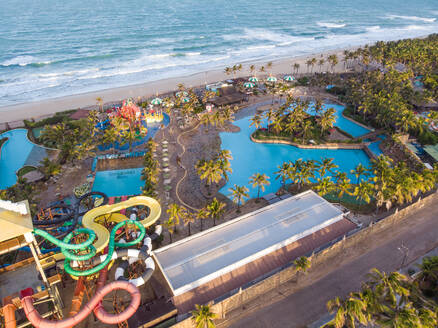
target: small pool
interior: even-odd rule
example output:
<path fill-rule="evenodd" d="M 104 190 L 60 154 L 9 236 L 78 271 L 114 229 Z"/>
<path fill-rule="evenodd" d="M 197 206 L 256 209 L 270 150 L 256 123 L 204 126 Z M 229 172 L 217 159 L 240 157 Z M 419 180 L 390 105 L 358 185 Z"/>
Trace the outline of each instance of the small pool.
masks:
<path fill-rule="evenodd" d="M 250 187 L 249 182 L 250 176 L 256 173 L 264 173 L 270 177 L 270 184 L 261 195 L 275 192 L 280 188 L 281 184 L 280 180 L 276 180 L 274 172 L 278 170 L 277 166 L 286 161 L 295 161 L 299 159 L 307 160 L 312 159 L 320 161 L 325 158 L 333 158 L 335 163 L 339 166 L 338 170 L 347 173 L 349 178 L 353 181 L 357 179 L 349 172 L 353 169 L 360 163 L 367 167 L 370 163 L 370 159 L 366 153 L 360 149 L 301 149 L 290 145 L 272 144 L 260 144 L 252 142 L 248 136 L 256 129 L 250 126 L 250 121 L 251 117 L 245 117 L 233 123 L 240 128 L 240 132 L 236 133 L 220 133 L 222 144 L 221 148 L 230 150 L 234 159 L 230 161 L 233 173 L 229 175 L 229 182 L 219 191 L 229 197 L 229 189 L 235 184 L 249 187 L 250 198 L 257 197 L 257 190 Z M 354 131 L 369 131 L 361 127 Z"/>
<path fill-rule="evenodd" d="M 333 125 L 346 132 L 352 136 L 356 138 L 368 133 L 372 131 L 371 130 L 353 122 L 343 116 L 342 113 L 344 111 L 345 107 L 341 105 L 333 104 L 324 104 L 322 109 L 326 110 L 332 107 L 335 109 L 335 113 L 336 123 Z M 306 112 L 311 115 L 315 115 L 315 112 L 312 107 L 314 105 L 312 104 Z"/>
<path fill-rule="evenodd" d="M 0 139 L 6 137 L 9 139 L 2 145 L 0 156 L 0 189 L 5 189 L 14 185 L 17 180 L 16 172 L 22 167 L 26 165 L 30 165 L 34 166 L 38 165 L 40 161 L 47 157 L 46 149 L 33 143 L 29 140 L 27 135 L 28 131 L 27 129 L 14 129 L 0 134 Z"/>
<path fill-rule="evenodd" d="M 101 171 L 96 172 L 94 183 L 91 191 L 99 191 L 105 193 L 108 197 L 112 197 L 134 195 L 138 195 L 142 193 L 141 189 L 144 185 L 144 181 L 141 180 L 141 173 L 143 168 L 134 168 L 130 169 Z"/>

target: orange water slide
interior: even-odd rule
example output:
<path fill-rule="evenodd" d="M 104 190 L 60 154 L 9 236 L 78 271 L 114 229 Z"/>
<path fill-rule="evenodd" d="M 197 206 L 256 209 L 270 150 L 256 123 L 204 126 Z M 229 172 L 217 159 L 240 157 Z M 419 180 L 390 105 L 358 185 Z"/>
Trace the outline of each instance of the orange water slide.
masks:
<path fill-rule="evenodd" d="M 97 290 L 95 294 L 85 306 L 77 313 L 73 316 L 63 320 L 53 321 L 42 318 L 33 305 L 33 300 L 32 296 L 26 296 L 21 300 L 26 316 L 35 328 L 68 328 L 76 325 L 83 321 L 87 316 L 93 312 L 100 321 L 106 324 L 116 324 L 128 320 L 137 310 L 140 304 L 141 296 L 137 287 L 130 283 L 125 281 L 115 281 Z M 131 296 L 131 303 L 124 311 L 118 314 L 111 314 L 105 311 L 101 303 L 102 299 L 111 292 L 119 289 L 127 291 Z"/>

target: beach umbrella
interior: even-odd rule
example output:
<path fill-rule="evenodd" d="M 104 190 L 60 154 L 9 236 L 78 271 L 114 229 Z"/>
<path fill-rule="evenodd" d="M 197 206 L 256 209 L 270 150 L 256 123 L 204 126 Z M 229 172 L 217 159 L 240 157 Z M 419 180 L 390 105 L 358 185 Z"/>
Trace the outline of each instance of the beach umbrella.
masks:
<path fill-rule="evenodd" d="M 273 76 L 269 76 L 267 79 L 268 82 L 276 82 L 277 80 L 277 78 Z"/>
<path fill-rule="evenodd" d="M 254 76 L 252 78 L 251 76 L 248 80 L 251 82 L 255 82 L 254 83 L 258 82 L 258 78 Z"/>
<path fill-rule="evenodd" d="M 246 82 L 245 84 L 244 82 L 244 87 L 247 88 L 254 88 L 255 86 L 255 84 L 251 82 Z"/>
<path fill-rule="evenodd" d="M 176 97 L 184 96 L 184 97 L 188 96 L 188 92 L 184 91 L 180 91 L 176 93 Z"/>
<path fill-rule="evenodd" d="M 181 99 L 182 103 L 188 103 L 190 100 L 190 98 L 186 97 L 185 97 Z"/>
<path fill-rule="evenodd" d="M 295 80 L 295 78 L 293 76 L 287 75 L 282 78 L 286 81 L 290 82 Z"/>
<path fill-rule="evenodd" d="M 162 99 L 157 97 L 157 98 L 152 99 L 151 104 L 154 105 L 160 105 L 162 103 Z"/>

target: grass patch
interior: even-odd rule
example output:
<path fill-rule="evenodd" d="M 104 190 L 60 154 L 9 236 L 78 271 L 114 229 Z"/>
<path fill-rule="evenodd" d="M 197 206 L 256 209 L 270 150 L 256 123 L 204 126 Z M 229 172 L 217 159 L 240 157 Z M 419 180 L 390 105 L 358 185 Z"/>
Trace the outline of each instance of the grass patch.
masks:
<path fill-rule="evenodd" d="M 36 169 L 35 167 L 31 166 L 25 166 L 21 168 L 20 168 L 17 173 L 17 176 L 20 177 L 21 177 L 26 174 L 32 171 L 35 171 Z"/>
<path fill-rule="evenodd" d="M 47 118 L 40 121 L 36 122 L 33 120 L 24 120 L 24 123 L 27 128 L 31 129 L 40 127 L 44 127 L 46 125 L 52 125 L 57 124 L 64 121 L 71 121 L 70 117 L 69 116 L 73 113 L 77 111 L 75 110 L 69 110 L 67 111 L 60 112 L 54 113 L 56 114 L 51 117 Z"/>

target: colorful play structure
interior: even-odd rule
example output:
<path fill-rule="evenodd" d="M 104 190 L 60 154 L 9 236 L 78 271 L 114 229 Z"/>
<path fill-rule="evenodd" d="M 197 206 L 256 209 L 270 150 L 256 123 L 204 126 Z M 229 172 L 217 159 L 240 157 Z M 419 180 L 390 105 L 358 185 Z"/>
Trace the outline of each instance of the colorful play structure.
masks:
<path fill-rule="evenodd" d="M 9 266 L 0 270 L 0 279 L 3 302 L 3 314 L 6 328 L 17 328 L 15 312 L 22 307 L 29 323 L 19 325 L 23 327 L 30 324 L 38 328 L 48 327 L 61 328 L 73 327 L 86 319 L 93 312 L 97 319 L 106 324 L 119 324 L 124 322 L 136 312 L 141 302 L 141 295 L 138 288 L 149 280 L 155 268 L 154 260 L 150 256 L 152 248 L 152 241 L 160 236 L 162 229 L 157 222 L 161 214 L 161 207 L 155 199 L 143 196 L 133 197 L 114 204 L 107 204 L 108 199 L 104 194 L 95 192 L 83 195 L 73 208 L 62 204 L 40 211 L 32 221 L 27 201 L 16 204 L 0 201 L 0 222 L 5 229 L 0 230 L 0 255 L 25 247 L 29 248 L 33 257 Z M 20 292 L 4 296 L 3 275 L 13 275 L 34 261 L 38 272 L 34 273 L 42 278 L 42 284 L 35 289 L 42 290 L 35 292 L 34 287 L 23 288 Z M 74 292 L 69 316 L 64 318 L 62 299 L 57 286 L 62 280 L 60 273 L 48 278 L 47 273 L 52 267 L 59 268 L 76 280 L 76 287 Z M 115 314 L 107 312 L 104 308 L 102 301 L 106 295 L 117 290 L 123 290 L 129 293 L 131 300 L 129 305 L 116 310 Z M 124 276 L 129 265 L 141 260 L 145 267 L 143 273 L 135 278 Z M 97 280 L 94 294 L 83 307 L 82 302 L 87 285 L 92 284 L 93 280 Z M 58 253 L 50 252 L 44 256 L 39 246 L 44 240 L 57 247 L 52 249 Z M 106 284 L 109 268 L 119 259 L 115 272 L 114 281 Z M 82 201 L 92 199 L 92 206 L 101 205 L 82 212 L 84 205 Z M 50 311 L 40 314 L 38 308 L 42 303 L 49 303 L 53 306 L 46 306 Z M 150 235 L 146 235 L 146 229 L 155 224 L 155 228 Z M 129 220 L 125 213 L 128 208 L 132 208 Z M 93 202 L 96 197 L 103 197 L 103 201 Z M 31 274 L 27 268 L 22 274 Z M 137 215 L 142 210 L 144 217 Z M 78 228 L 81 216 L 82 227 Z M 47 319 L 49 316 L 58 320 Z"/>

